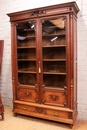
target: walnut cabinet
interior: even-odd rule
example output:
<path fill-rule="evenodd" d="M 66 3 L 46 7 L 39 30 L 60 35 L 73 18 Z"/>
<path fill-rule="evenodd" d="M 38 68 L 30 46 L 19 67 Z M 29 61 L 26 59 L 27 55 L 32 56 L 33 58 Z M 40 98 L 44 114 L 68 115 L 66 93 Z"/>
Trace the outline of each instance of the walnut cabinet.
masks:
<path fill-rule="evenodd" d="M 24 11 L 16 12 L 8 14 L 10 18 L 11 25 L 11 29 L 12 63 L 12 73 L 13 95 L 13 110 L 14 114 L 22 114 L 35 117 L 56 121 L 65 123 L 73 125 L 77 115 L 77 52 L 76 54 L 77 46 L 77 14 L 79 10 L 78 5 L 74 2 L 70 2 L 62 4 L 40 8 L 33 9 Z"/>

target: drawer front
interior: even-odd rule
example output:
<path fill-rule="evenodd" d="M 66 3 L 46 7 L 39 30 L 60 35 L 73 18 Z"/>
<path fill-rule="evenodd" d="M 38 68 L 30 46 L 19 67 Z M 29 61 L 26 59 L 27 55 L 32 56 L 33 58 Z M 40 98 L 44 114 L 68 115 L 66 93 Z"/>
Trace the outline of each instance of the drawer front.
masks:
<path fill-rule="evenodd" d="M 31 116 L 42 117 L 46 119 L 55 120 L 56 121 L 60 119 L 60 120 L 62 119 L 66 120 L 64 119 L 72 119 L 72 113 L 67 111 L 54 110 L 54 109 L 40 107 L 28 105 L 20 104 L 15 104 L 14 107 L 14 112 L 23 114 Z"/>
<path fill-rule="evenodd" d="M 18 109 L 26 111 L 34 112 L 35 110 L 36 109 L 32 106 L 25 105 L 23 104 L 16 104 L 14 107 L 14 109 Z"/>
<path fill-rule="evenodd" d="M 34 113 L 37 114 L 45 114 L 45 108 L 33 106 L 21 104 L 15 104 L 14 109 L 20 109 L 22 111 L 26 111 L 24 112 L 29 111 L 27 112 L 32 112 L 33 115 Z"/>
<path fill-rule="evenodd" d="M 35 89 L 30 89 L 20 88 L 22 89 L 18 89 L 17 94 L 17 99 L 19 100 L 32 102 L 36 102 L 37 100 L 37 93 Z"/>
<path fill-rule="evenodd" d="M 46 111 L 46 115 L 54 117 L 64 118 L 69 119 L 69 113 L 64 111 L 53 110 L 47 109 Z"/>
<path fill-rule="evenodd" d="M 44 91 L 43 89 L 42 94 L 42 99 L 43 97 L 42 102 L 43 104 L 47 104 L 52 105 L 50 104 L 54 105 L 63 106 L 67 106 L 67 92 L 62 91 L 64 92 L 61 92 L 57 91 L 59 92 L 55 91 L 54 92 L 52 91 Z"/>

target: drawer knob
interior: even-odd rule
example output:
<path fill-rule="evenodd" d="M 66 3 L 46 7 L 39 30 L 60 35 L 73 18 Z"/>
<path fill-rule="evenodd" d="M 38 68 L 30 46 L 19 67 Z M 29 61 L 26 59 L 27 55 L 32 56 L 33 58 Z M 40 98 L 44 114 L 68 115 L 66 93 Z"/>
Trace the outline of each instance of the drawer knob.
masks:
<path fill-rule="evenodd" d="M 54 113 L 54 116 L 58 116 L 59 114 L 58 113 Z"/>
<path fill-rule="evenodd" d="M 28 109 L 24 107 L 23 107 L 24 110 Z"/>

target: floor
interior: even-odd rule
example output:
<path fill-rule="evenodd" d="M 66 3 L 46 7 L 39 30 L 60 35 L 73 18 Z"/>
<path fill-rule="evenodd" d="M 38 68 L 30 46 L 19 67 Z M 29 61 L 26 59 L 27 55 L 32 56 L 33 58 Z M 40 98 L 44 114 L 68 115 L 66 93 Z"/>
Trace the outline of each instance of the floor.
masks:
<path fill-rule="evenodd" d="M 5 118 L 3 122 L 1 119 L 1 115 L 0 118 L 0 130 L 71 130 L 68 125 L 55 122 L 45 120 L 34 118 L 21 115 L 19 115 L 16 117 L 15 118 L 12 112 L 12 108 L 7 106 L 5 106 L 5 112 L 4 116 Z M 74 125 L 72 129 L 73 130 L 87 130 L 87 121 L 77 120 Z"/>

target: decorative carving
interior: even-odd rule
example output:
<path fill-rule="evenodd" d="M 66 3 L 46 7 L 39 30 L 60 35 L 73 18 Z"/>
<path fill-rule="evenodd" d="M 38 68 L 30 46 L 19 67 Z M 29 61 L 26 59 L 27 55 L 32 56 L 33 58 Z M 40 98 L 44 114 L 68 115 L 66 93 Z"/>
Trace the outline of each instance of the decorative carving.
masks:
<path fill-rule="evenodd" d="M 35 93 L 36 92 L 39 90 L 35 89 Z"/>
<path fill-rule="evenodd" d="M 69 114 L 69 119 L 72 119 L 74 117 L 72 115 L 74 114 L 70 113 Z"/>
<path fill-rule="evenodd" d="M 45 14 L 47 12 L 45 11 L 35 11 L 31 13 L 30 16 L 37 16 L 41 14 Z"/>
<path fill-rule="evenodd" d="M 44 109 L 42 108 L 36 107 L 36 112 L 41 113 L 43 113 Z"/>
<path fill-rule="evenodd" d="M 42 93 L 45 93 L 45 90 L 42 90 Z"/>
<path fill-rule="evenodd" d="M 32 97 L 32 93 L 30 92 L 25 92 L 25 96 L 31 98 Z"/>
<path fill-rule="evenodd" d="M 55 95 L 49 95 L 50 99 L 53 101 L 55 101 L 60 100 L 59 96 Z"/>

